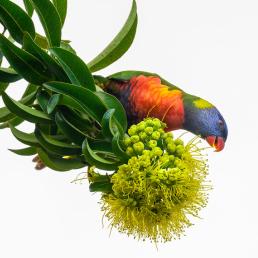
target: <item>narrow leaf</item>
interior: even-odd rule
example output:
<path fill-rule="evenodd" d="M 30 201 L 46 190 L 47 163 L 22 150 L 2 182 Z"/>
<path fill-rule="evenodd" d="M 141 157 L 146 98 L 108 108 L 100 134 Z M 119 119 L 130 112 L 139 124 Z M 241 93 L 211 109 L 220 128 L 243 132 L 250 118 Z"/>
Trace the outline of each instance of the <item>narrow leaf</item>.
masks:
<path fill-rule="evenodd" d="M 105 137 L 110 138 L 112 138 L 115 134 L 115 129 L 117 129 L 118 128 L 114 128 L 113 116 L 115 111 L 115 109 L 108 109 L 103 116 L 101 124 L 102 128 L 102 133 Z"/>
<path fill-rule="evenodd" d="M 0 67 L 0 82 L 3 83 L 10 83 L 15 82 L 21 79 L 22 77 L 18 74 L 11 68 L 6 68 Z"/>
<path fill-rule="evenodd" d="M 61 19 L 61 22 L 63 26 L 66 18 L 67 12 L 67 0 L 53 0 L 53 3 L 57 10 Z"/>
<path fill-rule="evenodd" d="M 6 106 L 11 112 L 24 119 L 30 122 L 35 123 L 41 123 L 45 124 L 46 123 L 48 124 L 52 122 L 49 116 L 46 114 L 42 112 L 31 108 L 25 105 L 20 103 L 21 102 L 16 101 L 11 98 L 5 93 L 3 93 L 2 97 L 4 102 Z"/>
<path fill-rule="evenodd" d="M 48 0 L 29 0 L 32 2 L 35 9 L 38 15 L 44 29 L 50 47 L 59 46 L 60 46 L 61 38 L 61 20 L 59 15 L 54 5 Z"/>
<path fill-rule="evenodd" d="M 131 11 L 128 18 L 126 22 L 121 30 L 108 46 L 96 57 L 88 64 L 89 69 L 93 72 L 100 70 L 108 66 L 114 62 L 122 56 L 130 47 L 134 39 L 136 33 L 137 23 L 137 8 L 135 0 L 133 0 Z"/>
<path fill-rule="evenodd" d="M 0 122 L 5 122 L 15 117 L 15 114 L 10 111 L 7 107 L 4 107 L 0 108 Z M 27 105 L 32 104 L 35 99 L 36 92 L 32 92 L 32 93 L 26 96 L 20 100 L 20 103 Z"/>
<path fill-rule="evenodd" d="M 73 169 L 79 169 L 86 166 L 86 164 L 81 162 L 81 160 L 77 158 L 67 159 L 59 157 L 49 154 L 44 150 L 40 148 L 37 149 L 37 150 L 39 157 L 46 166 L 56 171 L 64 172 L 69 171 Z"/>
<path fill-rule="evenodd" d="M 61 112 L 57 112 L 55 118 L 56 123 L 61 132 L 71 141 L 76 144 L 80 146 L 81 146 L 82 143 L 86 136 L 79 130 L 68 121 Z"/>
<path fill-rule="evenodd" d="M 18 155 L 25 156 L 31 156 L 37 154 L 37 151 L 35 147 L 26 147 L 28 148 L 18 149 L 10 149 L 8 150 Z"/>
<path fill-rule="evenodd" d="M 107 109 L 115 109 L 114 117 L 118 123 L 117 124 L 118 128 L 121 132 L 122 136 L 124 134 L 127 129 L 127 118 L 126 113 L 123 106 L 122 106 L 121 102 L 119 102 L 117 98 L 112 95 L 105 92 L 99 91 L 95 93 L 104 103 L 106 105 Z M 118 125 L 122 126 L 122 129 L 118 127 L 120 126 Z"/>
<path fill-rule="evenodd" d="M 123 161 L 125 163 L 127 163 L 129 159 L 130 158 L 122 148 L 120 144 L 120 137 L 119 133 L 116 133 L 114 137 L 113 138 L 112 143 L 112 147 L 113 151 L 119 159 Z"/>
<path fill-rule="evenodd" d="M 98 96 L 97 96 L 91 91 L 85 88 L 76 85 L 58 82 L 48 82 L 50 83 L 45 83 L 43 86 L 50 90 L 51 90 L 60 94 L 64 94 L 70 96 L 80 104 L 86 112 L 98 121 L 101 122 L 104 113 L 105 113 L 106 109 L 105 105 L 103 103 Z"/>
<path fill-rule="evenodd" d="M 31 134 L 25 133 L 19 130 L 12 126 L 10 126 L 11 131 L 15 138 L 19 141 L 27 145 L 32 146 L 39 146 L 38 142 L 34 134 L 35 133 L 29 133 Z"/>
<path fill-rule="evenodd" d="M 30 1 L 31 0 L 23 0 L 24 5 L 27 12 L 30 17 L 32 17 L 34 10 L 34 9 Z"/>
<path fill-rule="evenodd" d="M 8 0 L 0 0 L 0 20 L 7 29 L 14 40 L 22 44 L 23 40 L 23 36 L 25 32 L 28 32 L 31 36 L 33 39 L 35 36 L 35 29 L 33 23 L 33 22 L 26 12 L 17 5 L 12 2 Z"/>
<path fill-rule="evenodd" d="M 117 168 L 120 164 L 119 162 L 115 162 L 107 160 L 97 155 L 90 147 L 87 139 L 86 138 L 82 145 L 82 151 L 84 155 L 86 160 L 90 165 L 95 166 L 100 169 L 109 170 L 116 170 Z"/>
<path fill-rule="evenodd" d="M 69 82 L 69 80 L 61 66 L 57 63 L 57 61 L 53 58 L 45 51 L 36 44 L 30 36 L 29 34 L 25 33 L 23 45 L 24 50 L 25 50 L 37 58 L 47 67 L 47 71 L 46 72 L 49 76 L 49 80 L 58 80 L 66 82 Z"/>
<path fill-rule="evenodd" d="M 55 94 L 51 96 L 47 104 L 47 113 L 50 114 L 54 111 L 58 104 L 59 104 L 61 96 L 60 94 Z"/>
<path fill-rule="evenodd" d="M 45 149 L 54 154 L 62 156 L 79 155 L 81 154 L 81 148 L 78 146 L 77 146 L 59 141 L 54 139 L 50 136 L 45 135 L 43 132 L 41 132 L 39 128 L 36 128 L 35 133 L 35 135 L 41 146 Z"/>
<path fill-rule="evenodd" d="M 89 89 L 89 90 L 96 91 L 94 80 L 86 64 L 76 55 L 67 50 L 65 50 L 61 48 L 53 48 L 49 51 L 54 55 L 55 55 L 65 71 L 71 82 L 72 83 L 76 85 L 83 86 Z"/>
<path fill-rule="evenodd" d="M 18 74 L 19 74 L 26 80 L 34 84 L 41 84 L 44 82 L 50 81 L 49 80 L 46 73 L 46 69 L 38 59 L 32 55 L 25 51 L 17 47 L 2 35 L 0 33 L 0 48 L 8 61 Z"/>

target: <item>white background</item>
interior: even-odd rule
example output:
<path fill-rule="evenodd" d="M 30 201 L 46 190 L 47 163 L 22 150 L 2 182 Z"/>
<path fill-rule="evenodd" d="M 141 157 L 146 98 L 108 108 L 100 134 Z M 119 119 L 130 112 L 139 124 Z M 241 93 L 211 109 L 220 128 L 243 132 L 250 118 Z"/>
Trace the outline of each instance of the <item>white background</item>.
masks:
<path fill-rule="evenodd" d="M 158 252 L 153 244 L 139 242 L 113 230 L 110 238 L 108 227 L 102 228 L 101 220 L 102 216 L 98 203 L 99 195 L 92 195 L 88 190 L 88 184 L 70 184 L 79 172 L 59 173 L 46 169 L 40 172 L 34 170 L 30 158 L 23 158 L 8 152 L 6 148 L 16 148 L 23 146 L 15 140 L 7 129 L 0 132 L 0 257 L 6 258 L 27 257 L 45 258 L 60 257 L 119 257 L 190 257 L 195 258 L 214 257 L 258 257 L 258 211 L 257 207 L 258 191 L 257 141 L 258 127 L 257 89 L 258 85 L 258 0 L 215 0 L 179 0 L 138 0 L 139 26 L 135 42 L 129 52 L 120 60 L 101 73 L 105 75 L 128 69 L 139 69 L 158 73 L 187 92 L 200 96 L 214 103 L 224 115 L 229 127 L 229 137 L 224 151 L 220 153 L 209 152 L 210 175 L 214 188 L 210 195 L 209 205 L 200 213 L 203 219 L 194 220 L 195 224 L 186 231 L 186 235 L 179 240 L 159 245 Z M 72 45 L 87 63 L 113 38 L 124 22 L 131 6 L 131 0 L 82 0 L 70 1 L 67 20 L 64 29 L 63 38 L 72 40 Z M 19 96 L 23 84 L 19 82 L 7 91 L 13 96 Z"/>

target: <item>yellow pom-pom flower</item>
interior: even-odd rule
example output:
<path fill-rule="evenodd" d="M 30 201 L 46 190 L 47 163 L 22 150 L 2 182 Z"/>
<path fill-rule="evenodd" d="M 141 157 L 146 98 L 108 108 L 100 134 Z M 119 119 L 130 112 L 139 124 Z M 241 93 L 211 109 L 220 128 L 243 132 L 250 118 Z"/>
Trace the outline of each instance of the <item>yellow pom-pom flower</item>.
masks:
<path fill-rule="evenodd" d="M 207 191 L 210 187 L 206 180 L 208 169 L 201 150 L 197 145 L 196 138 L 185 145 L 181 139 L 173 140 L 173 134 L 164 132 L 165 124 L 156 119 L 148 118 L 137 125 L 133 125 L 128 131 L 130 136 L 123 141 L 126 147 L 126 152 L 130 157 L 128 163 L 120 166 L 118 170 L 111 177 L 112 191 L 103 193 L 102 198 L 102 209 L 106 217 L 110 222 L 111 226 L 122 232 L 140 239 L 144 239 L 148 238 L 155 243 L 169 241 L 172 239 L 179 238 L 184 232 L 185 228 L 191 225 L 189 215 L 198 216 L 199 210 L 207 204 Z"/>

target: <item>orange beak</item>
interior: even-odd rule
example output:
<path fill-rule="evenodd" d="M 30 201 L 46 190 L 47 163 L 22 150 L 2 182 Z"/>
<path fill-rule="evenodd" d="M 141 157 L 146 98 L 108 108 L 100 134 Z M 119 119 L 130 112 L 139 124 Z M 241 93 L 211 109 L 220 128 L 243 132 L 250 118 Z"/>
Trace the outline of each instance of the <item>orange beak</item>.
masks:
<path fill-rule="evenodd" d="M 208 136 L 206 139 L 206 140 L 209 144 L 211 146 L 216 149 L 214 150 L 217 152 L 218 152 L 222 150 L 223 150 L 225 143 L 224 139 L 222 138 L 224 137 L 216 136 Z"/>

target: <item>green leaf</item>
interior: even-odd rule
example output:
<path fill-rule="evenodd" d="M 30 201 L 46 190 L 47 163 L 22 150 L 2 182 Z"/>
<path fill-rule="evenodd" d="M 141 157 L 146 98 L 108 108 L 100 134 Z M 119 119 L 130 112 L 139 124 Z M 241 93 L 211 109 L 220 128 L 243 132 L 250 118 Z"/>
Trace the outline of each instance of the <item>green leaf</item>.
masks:
<path fill-rule="evenodd" d="M 31 0 L 23 0 L 24 5 L 27 12 L 30 17 L 32 17 L 34 10 L 34 9 L 30 1 Z"/>
<path fill-rule="evenodd" d="M 24 122 L 24 119 L 20 118 L 16 116 L 16 117 L 13 118 L 9 120 L 8 121 L 1 124 L 0 125 L 0 129 L 10 128 L 8 127 L 12 126 L 15 127 L 19 125 L 23 122 Z"/>
<path fill-rule="evenodd" d="M 104 68 L 108 66 L 114 62 L 122 56 L 130 47 L 134 39 L 136 33 L 137 23 L 137 8 L 135 0 L 133 0 L 131 11 L 128 18 L 126 22 L 121 30 L 108 46 L 96 57 L 88 64 L 89 69 L 93 72 L 95 72 Z"/>
<path fill-rule="evenodd" d="M 48 136 L 42 132 L 40 130 L 38 127 L 36 127 L 35 134 L 36 137 L 42 147 L 52 153 L 58 155 L 62 156 L 79 155 L 81 154 L 81 147 L 59 141 L 52 138 L 50 134 L 50 136 Z"/>
<path fill-rule="evenodd" d="M 15 117 L 15 114 L 10 111 L 7 107 L 4 107 L 0 108 L 0 122 L 5 122 Z M 21 99 L 20 102 L 21 103 L 27 105 L 32 104 L 35 99 L 36 91 L 35 91 Z"/>
<path fill-rule="evenodd" d="M 92 192 L 97 192 L 108 193 L 112 192 L 112 188 L 113 184 L 109 181 L 105 181 L 107 182 L 95 182 L 91 183 L 89 187 L 91 193 Z"/>
<path fill-rule="evenodd" d="M 18 155 L 25 156 L 31 156 L 37 154 L 37 151 L 35 147 L 26 147 L 28 148 L 18 149 L 10 149 L 8 150 Z"/>
<path fill-rule="evenodd" d="M 139 71 L 130 70 L 126 71 L 123 71 L 113 74 L 107 77 L 110 79 L 121 80 L 126 81 L 124 80 L 129 80 L 133 77 L 139 76 L 142 75 L 149 77 L 147 76 L 152 76 L 160 78 L 162 84 L 169 86 L 174 89 L 178 89 L 181 90 L 178 87 L 172 84 L 166 80 L 164 79 L 160 76 L 158 74 L 144 71 Z"/>
<path fill-rule="evenodd" d="M 0 0 L 0 20 L 7 29 L 14 40 L 22 44 L 23 40 L 23 36 L 25 32 L 28 32 L 31 36 L 33 39 L 35 36 L 35 30 L 33 22 L 30 17 L 26 14 L 26 12 L 22 10 L 19 6 L 8 0 Z"/>
<path fill-rule="evenodd" d="M 0 67 L 0 82 L 3 83 L 10 83 L 15 82 L 21 79 L 22 77 L 18 74 L 11 68 L 6 68 Z"/>
<path fill-rule="evenodd" d="M 63 26 L 66 18 L 67 12 L 67 0 L 52 0 L 54 5 L 56 8 L 58 12 L 61 19 L 61 22 Z"/>
<path fill-rule="evenodd" d="M 58 60 L 62 66 L 70 80 L 72 84 L 73 84 L 85 87 L 89 89 L 89 90 L 96 91 L 94 80 L 86 64 L 76 55 L 67 50 L 65 50 L 61 48 L 52 48 L 50 51 Z"/>
<path fill-rule="evenodd" d="M 127 163 L 129 159 L 130 158 L 122 148 L 120 144 L 120 137 L 119 133 L 118 134 L 117 132 L 113 138 L 112 143 L 112 147 L 113 151 L 119 159 L 125 163 Z"/>
<path fill-rule="evenodd" d="M 38 103 L 43 111 L 45 112 L 43 113 L 47 113 L 47 107 L 50 97 L 49 93 L 44 90 L 40 90 L 40 92 L 39 90 L 36 97 L 38 102 Z"/>
<path fill-rule="evenodd" d="M 82 145 L 82 151 L 84 155 L 86 160 L 90 165 L 95 166 L 100 169 L 109 170 L 116 170 L 121 163 L 114 161 L 107 160 L 97 155 L 90 147 L 87 139 L 85 139 Z"/>
<path fill-rule="evenodd" d="M 103 115 L 106 111 L 106 107 L 105 106 L 98 96 L 95 95 L 94 92 L 80 86 L 75 85 L 66 83 L 56 82 L 48 82 L 50 83 L 45 83 L 43 86 L 50 90 L 58 93 L 67 95 L 71 97 L 79 103 L 84 110 L 86 112 L 92 117 L 96 119 L 97 121 L 101 122 Z"/>
<path fill-rule="evenodd" d="M 71 52 L 72 53 L 76 55 L 76 52 L 74 48 L 67 42 L 63 40 L 62 39 L 60 47 L 63 49 L 64 49 Z"/>
<path fill-rule="evenodd" d="M 49 79 L 46 73 L 46 69 L 38 59 L 32 55 L 25 51 L 17 47 L 7 39 L 3 36 L 0 33 L 0 48 L 8 61 L 18 74 L 19 74 L 26 80 L 34 84 L 38 84 L 39 85 L 50 80 Z"/>
<path fill-rule="evenodd" d="M 102 134 L 107 138 L 112 138 L 115 134 L 115 130 L 117 130 L 118 129 L 114 127 L 113 114 L 114 116 L 115 109 L 108 109 L 103 116 L 101 124 L 102 128 Z"/>
<path fill-rule="evenodd" d="M 61 27 L 62 29 L 61 21 L 60 17 L 54 5 L 48 0 L 30 0 L 32 3 L 38 15 L 44 29 L 50 47 L 59 46 L 60 46 L 61 38 Z"/>
<path fill-rule="evenodd" d="M 47 72 L 46 72 L 49 76 L 49 80 L 55 80 L 53 79 L 58 80 L 66 82 L 69 82 L 69 80 L 61 66 L 58 64 L 56 60 L 49 55 L 48 55 L 46 51 L 45 51 L 36 44 L 30 36 L 29 34 L 25 33 L 23 45 L 24 50 L 25 50 L 40 60 L 47 68 Z"/>
<path fill-rule="evenodd" d="M 39 144 L 36 138 L 34 133 L 29 133 L 31 134 L 25 133 L 19 130 L 12 126 L 10 126 L 11 131 L 15 138 L 19 141 L 27 145 L 32 146 L 37 146 L 35 147 L 39 146 Z"/>
<path fill-rule="evenodd" d="M 5 93 L 6 88 L 7 89 L 9 85 L 9 83 L 1 83 L 0 81 L 0 97 L 4 91 Z"/>
<path fill-rule="evenodd" d="M 41 161 L 48 167 L 56 171 L 64 172 L 69 171 L 73 169 L 79 169 L 84 167 L 88 164 L 82 163 L 81 159 L 75 158 L 67 159 L 59 157 L 49 154 L 44 150 L 38 147 L 37 152 Z"/>
<path fill-rule="evenodd" d="M 3 93 L 2 97 L 4 102 L 6 106 L 11 112 L 24 119 L 27 121 L 34 123 L 44 123 L 42 124 L 48 123 L 46 124 L 52 123 L 52 122 L 49 116 L 42 112 L 31 108 L 25 105 L 20 103 L 21 102 L 16 101 L 11 98 L 5 93 Z"/>
<path fill-rule="evenodd" d="M 123 106 L 122 106 L 121 102 L 119 102 L 117 98 L 112 95 L 105 92 L 99 91 L 95 93 L 105 104 L 108 110 L 109 109 L 115 109 L 114 117 L 119 124 L 116 123 L 118 127 L 118 128 L 121 132 L 119 133 L 123 134 L 126 132 L 127 128 L 127 118 L 126 113 Z M 122 126 L 122 129 L 118 126 Z"/>
<path fill-rule="evenodd" d="M 61 95 L 59 94 L 55 94 L 51 96 L 48 102 L 47 107 L 47 113 L 50 114 L 55 110 L 57 106 L 60 102 Z"/>
<path fill-rule="evenodd" d="M 66 119 L 64 115 L 60 112 L 57 112 L 55 116 L 55 120 L 57 125 L 60 130 L 69 140 L 78 145 L 81 146 L 82 143 L 86 136 L 78 129 Z"/>

